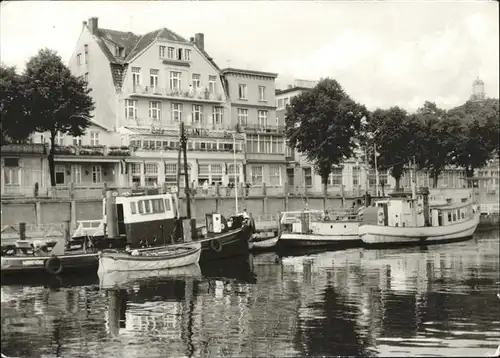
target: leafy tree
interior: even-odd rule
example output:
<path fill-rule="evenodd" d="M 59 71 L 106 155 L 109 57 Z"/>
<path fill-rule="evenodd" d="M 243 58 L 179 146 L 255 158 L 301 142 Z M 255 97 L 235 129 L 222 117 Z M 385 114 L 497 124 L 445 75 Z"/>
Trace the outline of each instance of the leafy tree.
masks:
<path fill-rule="evenodd" d="M 408 165 L 418 151 L 421 144 L 419 140 L 422 134 L 422 125 L 417 115 L 410 115 L 403 109 L 396 106 L 386 110 L 380 109 L 376 110 L 369 116 L 366 127 L 367 136 L 374 145 L 378 154 L 377 161 L 378 168 L 382 170 L 390 170 L 390 174 L 396 179 L 396 190 L 400 189 L 400 180 Z M 372 153 L 373 144 L 367 148 L 369 154 Z M 370 161 L 372 161 L 373 155 L 369 155 Z"/>
<path fill-rule="evenodd" d="M 452 116 L 448 116 L 445 110 L 440 109 L 433 103 L 429 102 L 425 102 L 423 107 L 419 108 L 417 113 L 422 125 L 422 130 L 419 139 L 419 148 L 416 157 L 419 169 L 429 172 L 433 180 L 433 188 L 437 187 L 438 178 L 445 167 L 453 163 L 452 156 L 454 150 L 463 139 L 464 128 L 461 121 Z"/>
<path fill-rule="evenodd" d="M 291 146 L 307 157 L 321 177 L 325 195 L 324 206 L 326 206 L 326 195 L 328 178 L 332 170 L 332 165 L 337 165 L 346 159 L 352 157 L 356 144 L 355 139 L 359 132 L 362 118 L 368 115 L 366 108 L 351 99 L 336 80 L 327 78 L 320 81 L 316 87 L 293 98 L 286 114 L 286 134 Z"/>
<path fill-rule="evenodd" d="M 30 99 L 26 104 L 29 128 L 31 131 L 44 132 L 50 132 L 50 151 L 48 157 L 51 182 L 52 186 L 56 186 L 54 164 L 55 138 L 58 132 L 76 136 L 83 135 L 90 124 L 91 113 L 94 108 L 93 99 L 89 96 L 90 90 L 83 78 L 73 76 L 70 71 L 63 63 L 59 55 L 48 49 L 41 49 L 37 55 L 29 59 L 23 74 L 22 84 L 26 97 Z"/>
<path fill-rule="evenodd" d="M 31 131 L 26 125 L 25 118 L 25 108 L 24 110 L 25 98 L 22 89 L 21 77 L 16 72 L 15 67 L 8 67 L 0 64 L 0 110 L 1 140 L 1 144 L 12 142 L 25 140 L 29 135 Z"/>
<path fill-rule="evenodd" d="M 469 102 L 453 109 L 448 112 L 449 116 L 462 123 L 463 132 L 461 139 L 452 154 L 452 163 L 464 169 L 468 178 L 474 176 L 474 170 L 485 166 L 494 153 L 499 151 L 499 103 L 497 99 L 489 99 L 483 102 Z M 467 184 L 471 185 L 471 181 Z"/>

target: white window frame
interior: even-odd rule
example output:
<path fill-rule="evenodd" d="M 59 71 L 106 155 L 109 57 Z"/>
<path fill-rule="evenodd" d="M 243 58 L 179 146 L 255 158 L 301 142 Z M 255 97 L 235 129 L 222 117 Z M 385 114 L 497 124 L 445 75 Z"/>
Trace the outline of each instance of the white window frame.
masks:
<path fill-rule="evenodd" d="M 281 186 L 282 184 L 282 179 L 281 166 L 277 165 L 270 165 L 269 168 L 269 185 L 272 186 Z M 277 168 L 277 173 L 276 171 Z"/>
<path fill-rule="evenodd" d="M 88 44 L 84 44 L 84 63 L 87 64 L 88 62 Z"/>
<path fill-rule="evenodd" d="M 258 123 L 260 127 L 266 128 L 268 125 L 268 111 L 266 110 L 258 110 Z"/>
<path fill-rule="evenodd" d="M 89 81 L 89 74 L 87 71 L 84 75 L 84 81 L 88 83 Z"/>
<path fill-rule="evenodd" d="M 76 136 L 74 137 L 73 138 L 73 146 L 81 146 L 82 144 L 82 137 L 80 136 Z"/>
<path fill-rule="evenodd" d="M 247 85 L 245 84 L 239 84 L 238 87 L 238 98 L 241 100 L 246 100 L 247 98 L 248 93 L 247 92 Z"/>
<path fill-rule="evenodd" d="M 199 89 L 201 86 L 201 75 L 196 73 L 193 73 L 192 76 L 192 85 L 193 89 Z"/>
<path fill-rule="evenodd" d="M 212 109 L 212 117 L 213 123 L 214 125 L 223 123 L 223 107 L 217 106 L 213 106 Z"/>
<path fill-rule="evenodd" d="M 165 183 L 172 184 L 170 185 L 175 185 L 177 181 L 177 163 L 165 163 L 164 172 L 165 170 Z"/>
<path fill-rule="evenodd" d="M 97 184 L 102 182 L 102 166 L 100 165 L 93 165 L 92 168 L 92 183 Z"/>
<path fill-rule="evenodd" d="M 137 119 L 137 100 L 126 99 L 125 102 L 125 118 L 128 119 Z"/>
<path fill-rule="evenodd" d="M 90 133 L 90 145 L 92 146 L 96 146 L 100 145 L 100 133 L 98 132 L 93 131 L 91 132 Z"/>
<path fill-rule="evenodd" d="M 214 93 L 216 92 L 216 88 L 217 76 L 215 76 L 209 75 L 208 84 L 208 89 L 210 93 Z"/>
<path fill-rule="evenodd" d="M 153 91 L 158 88 L 159 80 L 159 69 L 150 69 L 150 86 Z"/>
<path fill-rule="evenodd" d="M 341 186 L 343 182 L 342 180 L 343 176 L 343 168 L 336 168 L 334 167 L 329 175 L 327 185 L 330 186 L 336 187 L 337 186 Z"/>
<path fill-rule="evenodd" d="M 166 46 L 162 45 L 160 45 L 159 48 L 159 57 L 161 58 L 165 58 L 166 48 Z"/>
<path fill-rule="evenodd" d="M 159 101 L 149 101 L 149 118 L 156 122 L 162 121 L 161 120 L 161 111 L 162 103 Z"/>
<path fill-rule="evenodd" d="M 131 68 L 132 78 L 132 83 L 135 91 L 135 87 L 141 85 L 141 68 L 139 67 L 133 67 Z"/>
<path fill-rule="evenodd" d="M 57 132 L 55 139 L 55 144 L 60 146 L 64 146 L 65 140 L 64 142 L 65 136 L 63 133 L 59 132 Z"/>
<path fill-rule="evenodd" d="M 192 123 L 199 123 L 199 124 L 203 123 L 203 106 L 201 105 L 193 104 L 192 107 Z"/>
<path fill-rule="evenodd" d="M 77 65 L 82 65 L 82 54 L 80 53 L 78 53 L 76 57 L 77 63 Z"/>
<path fill-rule="evenodd" d="M 182 103 L 173 103 L 171 104 L 172 120 L 174 122 L 180 122 L 182 119 Z"/>
<path fill-rule="evenodd" d="M 263 166 L 259 165 L 253 165 L 255 166 L 251 166 L 251 184 L 254 186 L 262 186 L 263 184 Z M 260 183 L 259 180 L 258 180 L 260 177 Z"/>
<path fill-rule="evenodd" d="M 21 175 L 22 169 L 22 168 L 18 166 L 16 167 L 5 167 L 3 168 L 4 174 L 4 184 L 8 186 L 20 186 L 22 177 Z"/>
<path fill-rule="evenodd" d="M 313 171 L 311 167 L 303 167 L 302 170 L 304 186 L 309 188 L 312 187 Z M 307 178 L 310 178 L 310 183 L 307 183 Z"/>
<path fill-rule="evenodd" d="M 167 49 L 167 58 L 170 59 L 174 59 L 175 57 L 175 48 L 170 46 Z"/>
<path fill-rule="evenodd" d="M 82 180 L 82 166 L 80 165 L 75 164 L 71 165 L 71 182 L 75 184 L 80 184 Z"/>
<path fill-rule="evenodd" d="M 170 87 L 171 90 L 181 90 L 182 88 L 182 72 L 178 71 L 170 71 L 170 75 L 169 79 Z"/>
<path fill-rule="evenodd" d="M 264 86 L 258 86 L 259 96 L 259 101 L 264 102 L 266 102 L 266 98 L 265 93 L 266 87 Z"/>
<path fill-rule="evenodd" d="M 189 61 L 191 61 L 191 50 L 189 49 L 185 49 L 184 52 L 184 60 Z"/>
<path fill-rule="evenodd" d="M 244 108 L 238 108 L 237 111 L 237 116 L 238 124 L 241 126 L 246 126 L 248 122 L 248 109 Z"/>

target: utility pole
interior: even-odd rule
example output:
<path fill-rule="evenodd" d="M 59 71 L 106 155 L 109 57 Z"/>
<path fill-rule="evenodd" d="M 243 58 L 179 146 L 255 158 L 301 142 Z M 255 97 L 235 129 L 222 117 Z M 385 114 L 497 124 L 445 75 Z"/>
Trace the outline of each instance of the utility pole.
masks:
<path fill-rule="evenodd" d="M 375 195 L 377 195 L 378 197 L 379 179 L 378 171 L 377 158 L 377 153 L 375 141 L 373 145 L 374 151 L 374 164 L 375 168 L 376 184 L 376 191 Z"/>
<path fill-rule="evenodd" d="M 182 148 L 184 160 L 184 171 L 185 183 L 186 205 L 186 215 L 188 219 L 191 218 L 190 197 L 189 181 L 188 174 L 187 151 L 187 136 L 185 135 L 184 124 L 185 123 L 181 122 L 181 136 L 180 140 Z"/>

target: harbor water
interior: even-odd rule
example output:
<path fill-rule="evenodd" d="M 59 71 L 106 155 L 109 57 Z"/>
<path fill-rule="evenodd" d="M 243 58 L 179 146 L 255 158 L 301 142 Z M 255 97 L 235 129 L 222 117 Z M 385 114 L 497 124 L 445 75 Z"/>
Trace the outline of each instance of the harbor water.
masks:
<path fill-rule="evenodd" d="M 252 254 L 247 258 L 236 258 L 206 265 L 188 267 L 173 273 L 158 272 L 152 277 L 100 276 L 96 274 L 45 278 L 33 278 L 19 282 L 1 281 L 1 352 L 10 357 L 242 357 L 287 356 L 483 356 L 492 354 L 500 343 L 499 256 L 499 233 L 495 231 L 477 232 L 473 238 L 464 242 L 424 247 L 379 250 L 357 249 L 317 252 L 301 251 L 285 255 L 273 253 Z"/>

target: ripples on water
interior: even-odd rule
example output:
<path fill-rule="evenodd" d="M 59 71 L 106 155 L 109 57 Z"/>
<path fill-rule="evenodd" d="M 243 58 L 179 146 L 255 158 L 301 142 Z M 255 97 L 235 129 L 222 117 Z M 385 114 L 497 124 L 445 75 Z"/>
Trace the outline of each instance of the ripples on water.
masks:
<path fill-rule="evenodd" d="M 204 267 L 192 266 L 159 278 L 129 277 L 121 275 L 98 277 L 93 275 L 44 280 L 37 285 L 8 285 L 2 282 L 1 293 L 1 337 L 2 353 L 12 356 L 115 357 L 266 356 L 342 355 L 363 356 L 481 356 L 493 353 L 500 342 L 500 305 L 496 294 L 499 288 L 499 235 L 491 232 L 478 234 L 475 238 L 466 242 L 421 248 L 409 248 L 394 250 L 368 250 L 358 249 L 283 257 L 276 263 L 274 252 L 250 256 L 248 262 L 238 259 Z"/>

